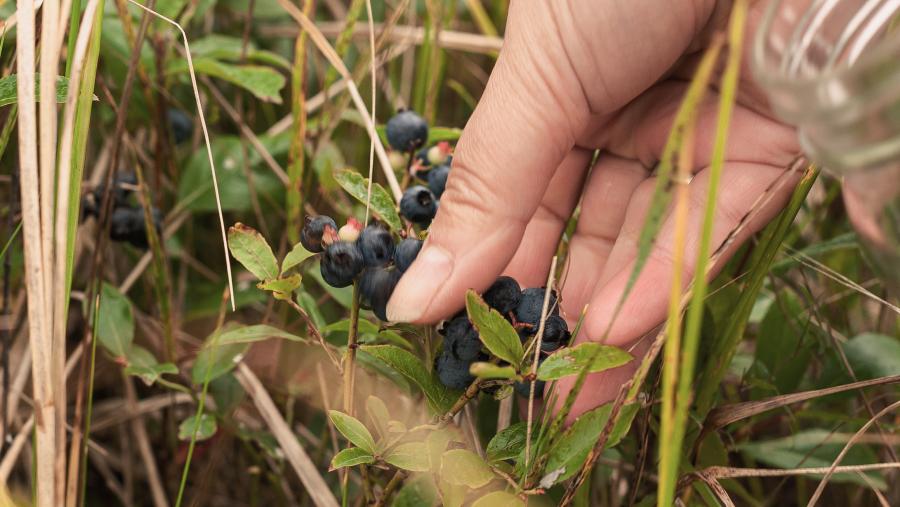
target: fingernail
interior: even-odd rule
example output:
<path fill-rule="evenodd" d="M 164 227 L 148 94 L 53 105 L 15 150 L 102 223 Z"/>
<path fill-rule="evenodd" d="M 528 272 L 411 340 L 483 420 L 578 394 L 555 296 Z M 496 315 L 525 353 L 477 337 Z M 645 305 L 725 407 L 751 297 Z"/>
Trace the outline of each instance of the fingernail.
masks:
<path fill-rule="evenodd" d="M 439 246 L 426 244 L 422 251 L 401 279 L 388 303 L 386 311 L 389 322 L 414 322 L 421 318 L 440 286 L 448 279 L 453 267 L 453 261 L 449 253 Z"/>

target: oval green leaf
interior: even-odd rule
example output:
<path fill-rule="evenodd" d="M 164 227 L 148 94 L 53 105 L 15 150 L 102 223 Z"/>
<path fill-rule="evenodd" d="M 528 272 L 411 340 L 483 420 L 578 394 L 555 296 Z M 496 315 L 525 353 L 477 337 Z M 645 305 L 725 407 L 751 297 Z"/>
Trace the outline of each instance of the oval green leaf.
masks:
<path fill-rule="evenodd" d="M 228 246 L 233 256 L 249 271 L 260 280 L 269 280 L 277 278 L 279 273 L 277 262 L 270 246 L 258 231 L 239 222 L 228 229 Z"/>
<path fill-rule="evenodd" d="M 356 447 L 346 449 L 342 450 L 335 455 L 330 464 L 329 471 L 332 471 L 341 468 L 359 465 L 362 464 L 372 464 L 375 460 L 374 456 L 369 452 L 363 449 Z"/>
<path fill-rule="evenodd" d="M 403 227 L 390 194 L 379 183 L 373 183 L 371 193 L 370 208 L 380 219 L 394 231 L 400 231 Z M 369 180 L 350 168 L 334 172 L 334 179 L 352 196 L 364 204 L 367 202 Z"/>
<path fill-rule="evenodd" d="M 329 410 L 329 417 L 337 430 L 349 441 L 358 447 L 374 455 L 377 450 L 375 442 L 371 434 L 365 426 L 357 419 L 347 414 L 334 410 Z"/>
<path fill-rule="evenodd" d="M 537 375 L 539 380 L 554 380 L 579 373 L 587 365 L 590 373 L 598 372 L 624 365 L 633 358 L 629 353 L 616 347 L 592 342 L 586 342 L 573 347 L 563 348 L 547 357 L 539 367 Z"/>
<path fill-rule="evenodd" d="M 417 472 L 423 472 L 428 471 L 430 467 L 427 446 L 422 442 L 408 442 L 397 446 L 393 449 L 384 457 L 384 461 L 400 469 Z"/>
<path fill-rule="evenodd" d="M 453 449 L 442 454 L 441 478 L 451 484 L 465 486 L 472 489 L 476 489 L 484 486 L 494 479 L 494 474 L 488 465 L 484 460 L 476 454 L 465 449 Z"/>
<path fill-rule="evenodd" d="M 479 333 L 481 340 L 493 355 L 513 365 L 516 369 L 520 368 L 524 351 L 518 334 L 511 324 L 498 312 L 490 308 L 474 290 L 468 290 L 466 297 L 466 306 L 469 318 Z"/>

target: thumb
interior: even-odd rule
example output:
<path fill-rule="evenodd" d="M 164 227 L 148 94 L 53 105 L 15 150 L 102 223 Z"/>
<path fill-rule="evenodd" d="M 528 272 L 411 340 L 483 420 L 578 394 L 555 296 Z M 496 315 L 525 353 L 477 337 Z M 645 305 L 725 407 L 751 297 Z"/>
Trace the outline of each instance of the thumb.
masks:
<path fill-rule="evenodd" d="M 527 223 L 534 213 L 556 168 L 574 144 L 575 135 L 587 121 L 587 107 L 581 87 L 546 10 L 553 8 L 554 2 L 513 2 L 510 9 L 504 46 L 481 99 L 464 130 L 456 150 L 445 193 L 423 249 L 398 284 L 387 307 L 387 315 L 390 321 L 434 322 L 459 309 L 467 289 L 484 290 L 506 266 L 518 247 Z"/>

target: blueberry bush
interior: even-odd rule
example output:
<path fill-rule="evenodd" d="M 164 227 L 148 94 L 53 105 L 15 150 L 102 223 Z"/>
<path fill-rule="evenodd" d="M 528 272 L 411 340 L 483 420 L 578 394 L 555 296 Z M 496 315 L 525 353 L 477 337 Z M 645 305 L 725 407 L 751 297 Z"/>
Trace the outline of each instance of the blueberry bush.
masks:
<path fill-rule="evenodd" d="M 403 274 L 415 263 L 454 171 L 453 152 L 500 50 L 508 1 L 247 0 L 72 2 L 71 16 L 53 16 L 60 3 L 44 0 L 40 15 L 61 19 L 39 25 L 6 2 L 0 48 L 0 257 L 3 263 L 0 302 L 0 505 L 83 506 L 97 505 L 536 506 L 705 505 L 885 505 L 900 504 L 897 475 L 897 383 L 900 379 L 897 300 L 866 261 L 840 202 L 840 185 L 800 158 L 791 169 L 800 180 L 787 207 L 737 252 L 716 277 L 675 298 L 666 324 L 645 338 L 646 354 L 583 338 L 582 315 L 563 315 L 560 290 L 576 273 L 567 272 L 569 242 L 582 210 L 569 217 L 546 282 L 533 287 L 504 275 L 483 291 L 469 290 L 456 313 L 435 326 L 390 322 L 386 306 Z M 677 161 L 702 90 L 715 85 L 734 99 L 736 78 L 727 72 L 713 84 L 711 68 L 740 63 L 741 44 L 720 45 L 702 57 L 668 138 L 647 218 L 636 240 L 638 258 L 629 285 L 638 277 L 668 208 L 679 203 Z M 612 401 L 574 417 L 573 405 L 588 376 L 633 362 L 641 365 Z M 27 137 L 47 123 L 23 92 L 33 83 L 38 95 L 55 92 L 59 128 L 37 168 Z M 58 79 L 40 84 L 41 61 L 28 72 L 22 34 L 60 52 L 37 48 L 40 59 L 58 63 Z M 714 37 L 740 40 L 741 8 L 730 25 Z M 49 151 L 60 157 L 58 168 L 44 169 Z M 568 396 L 556 388 L 561 381 L 576 386 Z M 717 127 L 723 143 L 728 124 Z"/>

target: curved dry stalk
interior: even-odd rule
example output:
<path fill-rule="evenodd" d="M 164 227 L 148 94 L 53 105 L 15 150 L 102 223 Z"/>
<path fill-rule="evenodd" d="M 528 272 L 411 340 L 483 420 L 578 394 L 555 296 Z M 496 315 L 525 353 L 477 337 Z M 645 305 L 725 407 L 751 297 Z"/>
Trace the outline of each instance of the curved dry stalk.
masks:
<path fill-rule="evenodd" d="M 309 33 L 310 38 L 329 62 L 336 68 L 347 84 L 348 89 L 355 106 L 365 121 L 368 134 L 375 147 L 375 150 L 384 174 L 395 200 L 399 202 L 402 196 L 402 191 L 393 170 L 384 147 L 366 108 L 358 89 L 353 81 L 349 71 L 321 32 L 311 20 L 301 11 L 287 0 L 278 0 L 279 4 L 297 21 L 301 28 Z"/>
<path fill-rule="evenodd" d="M 229 251 L 227 247 L 227 238 L 214 160 L 208 131 L 203 110 L 187 36 L 180 24 L 171 19 L 156 12 L 133 0 L 127 0 L 131 3 L 148 13 L 176 27 L 182 36 L 194 98 L 196 103 L 201 126 L 207 151 L 216 202 L 222 240 L 232 311 L 236 311 L 236 307 Z"/>
<path fill-rule="evenodd" d="M 884 415 L 900 407 L 900 401 L 897 401 L 881 410 L 856 432 L 846 444 L 827 471 L 822 479 L 819 483 L 814 493 L 808 502 L 807 507 L 811 507 L 816 504 L 824 489 L 828 481 L 835 471 L 842 460 L 853 445 L 862 434 L 880 418 Z"/>
<path fill-rule="evenodd" d="M 555 276 L 558 257 L 554 256 L 552 259 L 547 281 L 542 307 L 541 316 L 539 323 L 539 327 L 534 341 L 532 345 L 534 349 L 533 362 L 531 366 L 531 380 L 529 383 L 529 391 L 526 430 L 525 451 L 525 469 L 528 470 L 530 462 L 532 432 L 534 413 L 534 402 L 537 372 L 540 356 L 542 341 L 549 309 L 549 303 Z"/>

